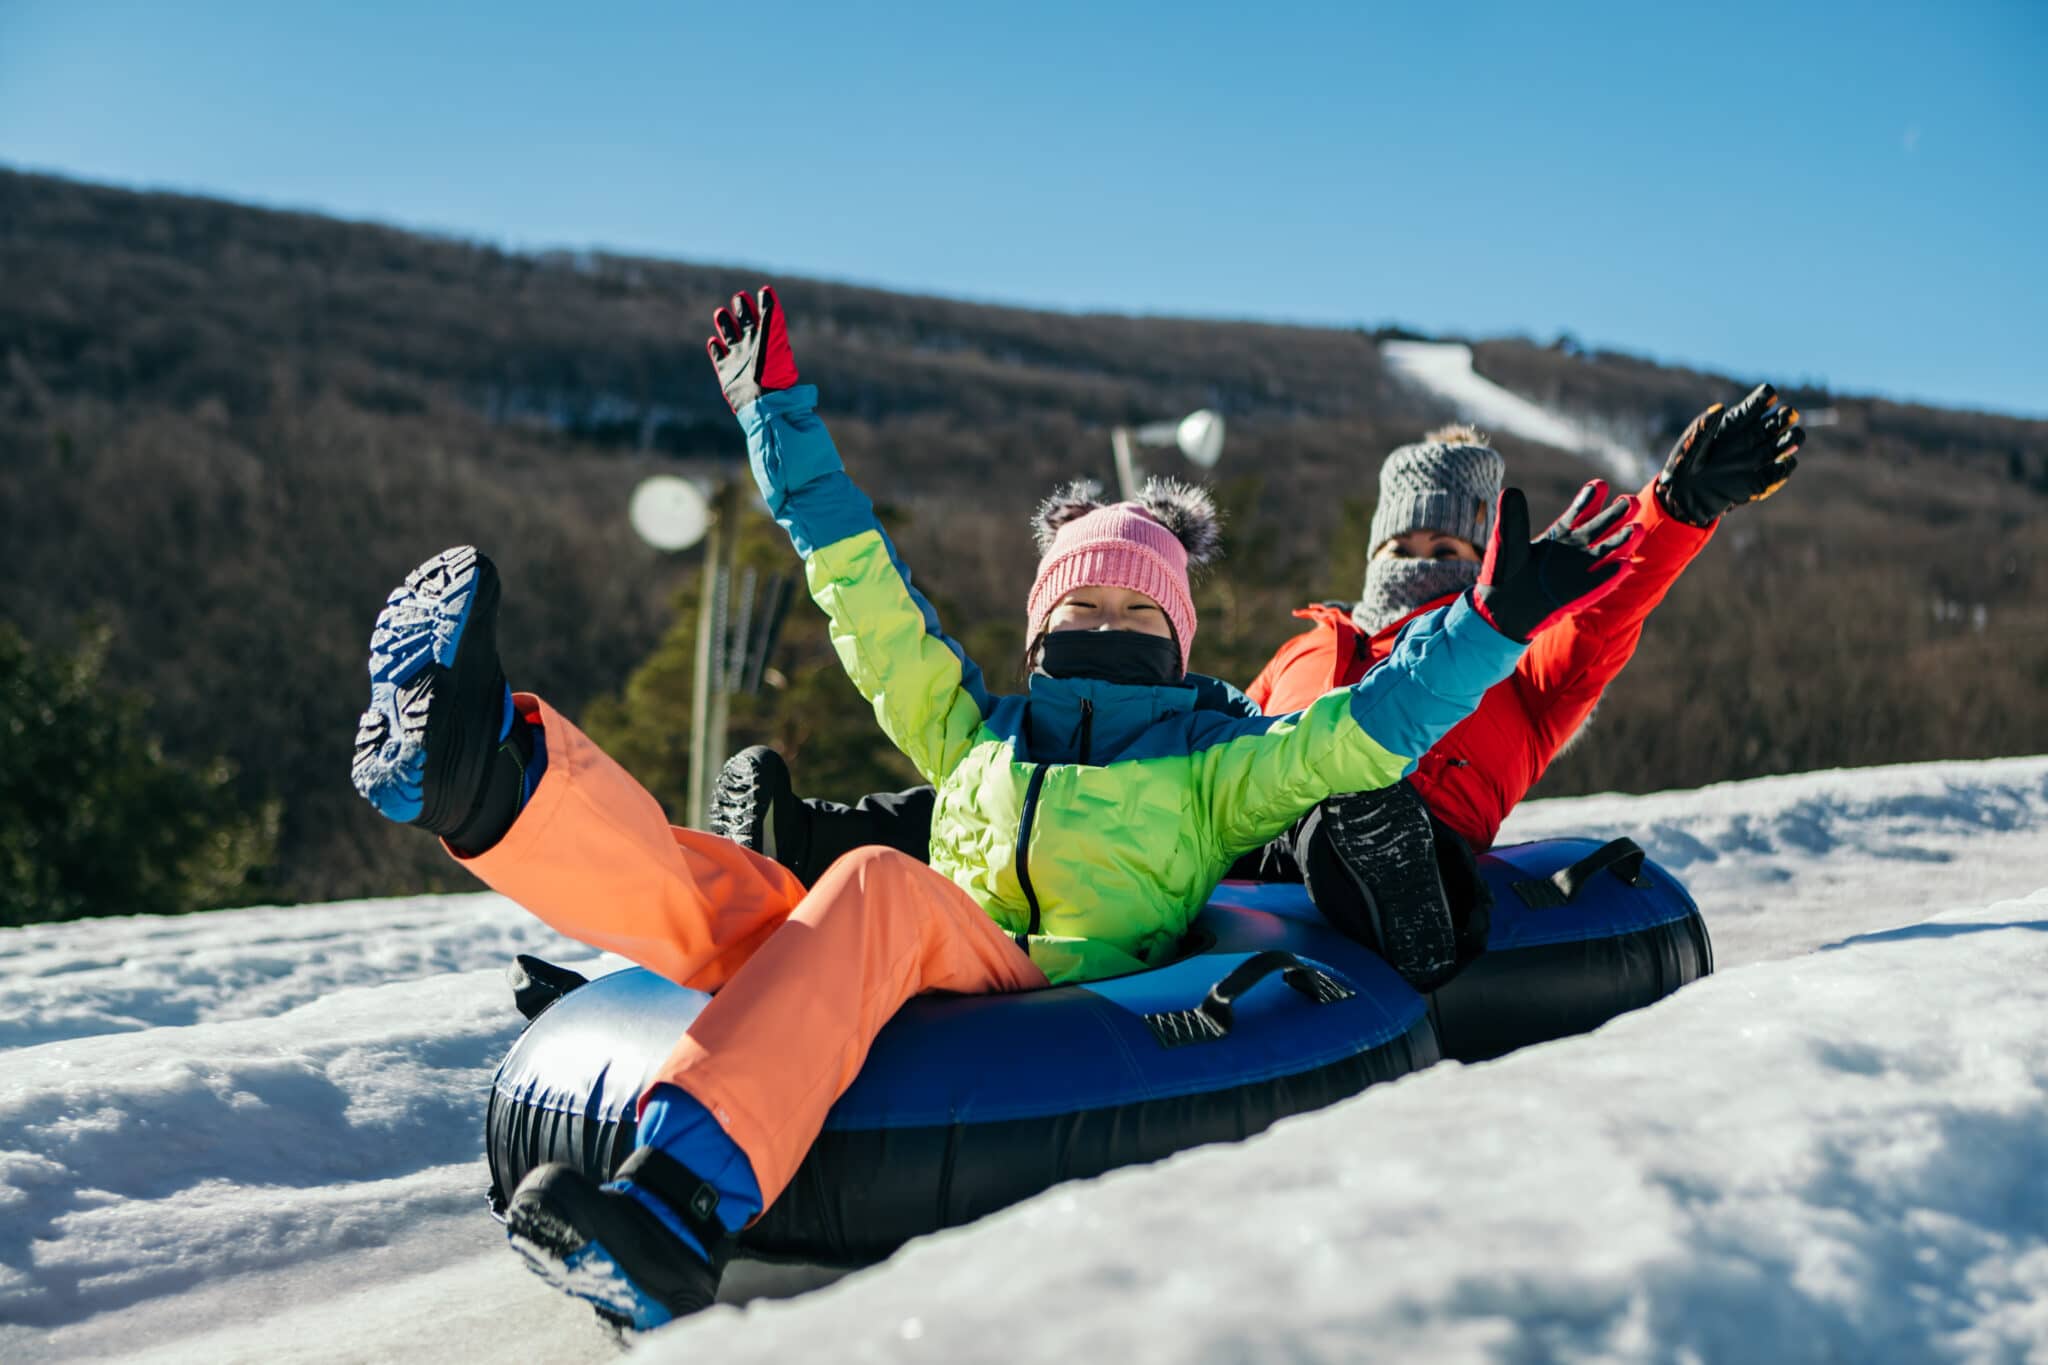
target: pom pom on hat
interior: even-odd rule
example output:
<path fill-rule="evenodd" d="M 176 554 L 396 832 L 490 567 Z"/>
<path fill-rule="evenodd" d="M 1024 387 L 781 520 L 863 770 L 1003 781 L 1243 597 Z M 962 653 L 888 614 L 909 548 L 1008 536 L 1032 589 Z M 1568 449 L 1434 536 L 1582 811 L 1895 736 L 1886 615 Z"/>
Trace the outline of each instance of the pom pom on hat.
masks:
<path fill-rule="evenodd" d="M 1106 505 L 1101 501 L 1102 485 L 1094 479 L 1081 478 L 1059 486 L 1053 494 L 1040 503 L 1033 516 L 1032 527 L 1036 544 L 1042 556 L 1049 552 L 1060 529 L 1072 522 Z"/>
<path fill-rule="evenodd" d="M 1175 536 L 1186 550 L 1189 569 L 1198 569 L 1214 561 L 1221 553 L 1220 518 L 1208 489 L 1168 477 L 1148 478 L 1136 501 Z"/>

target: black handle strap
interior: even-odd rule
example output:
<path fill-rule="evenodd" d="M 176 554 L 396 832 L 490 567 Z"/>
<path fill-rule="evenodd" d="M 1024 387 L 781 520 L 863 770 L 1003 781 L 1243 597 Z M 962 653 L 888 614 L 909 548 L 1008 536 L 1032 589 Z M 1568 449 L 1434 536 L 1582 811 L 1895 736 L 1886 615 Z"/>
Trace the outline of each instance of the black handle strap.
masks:
<path fill-rule="evenodd" d="M 1623 837 L 1614 840 L 1548 877 L 1526 879 L 1514 883 L 1514 891 L 1532 909 L 1550 909 L 1563 907 L 1576 899 L 1582 890 L 1603 872 L 1610 872 L 1628 886 L 1646 888 L 1652 884 L 1641 872 L 1646 854 L 1633 840 Z"/>
<path fill-rule="evenodd" d="M 1200 1005 L 1189 1009 L 1159 1012 L 1143 1016 L 1158 1042 L 1167 1049 L 1226 1037 L 1234 1023 L 1234 1003 L 1252 986 L 1278 970 L 1284 982 L 1316 1005 L 1328 1004 L 1355 996 L 1355 989 L 1284 950 L 1269 950 L 1253 955 L 1216 982 Z"/>
<path fill-rule="evenodd" d="M 513 990 L 516 1005 L 522 1015 L 530 1021 L 563 996 L 587 983 L 587 978 L 572 970 L 554 965 L 531 955 L 519 954 L 507 969 L 507 979 Z"/>

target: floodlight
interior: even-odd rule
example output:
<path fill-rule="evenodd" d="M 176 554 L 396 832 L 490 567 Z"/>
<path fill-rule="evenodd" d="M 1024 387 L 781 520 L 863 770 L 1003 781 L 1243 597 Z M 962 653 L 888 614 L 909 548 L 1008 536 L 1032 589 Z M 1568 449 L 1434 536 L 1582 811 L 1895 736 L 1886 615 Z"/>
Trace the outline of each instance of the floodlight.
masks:
<path fill-rule="evenodd" d="M 629 506 L 629 519 L 634 530 L 650 546 L 666 552 L 680 551 L 696 544 L 705 536 L 710 524 L 709 504 L 703 492 L 695 483 L 673 475 L 656 475 L 643 480 L 633 492 Z"/>
<path fill-rule="evenodd" d="M 1125 498 L 1135 498 L 1140 482 L 1140 471 L 1133 450 L 1133 446 L 1161 447 L 1176 446 L 1190 462 L 1203 469 L 1213 469 L 1220 459 L 1225 437 L 1224 417 L 1212 410 L 1204 409 L 1193 412 L 1180 420 L 1148 423 L 1135 429 L 1120 427 L 1112 429 L 1112 442 L 1120 485 Z"/>

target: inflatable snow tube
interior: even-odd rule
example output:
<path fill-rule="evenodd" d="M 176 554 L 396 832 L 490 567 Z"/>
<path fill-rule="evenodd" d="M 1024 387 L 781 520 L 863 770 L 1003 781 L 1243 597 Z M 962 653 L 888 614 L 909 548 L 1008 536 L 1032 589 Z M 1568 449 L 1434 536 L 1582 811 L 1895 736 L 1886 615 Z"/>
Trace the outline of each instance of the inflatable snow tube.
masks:
<path fill-rule="evenodd" d="M 1594 1026 L 1711 970 L 1704 928 L 1681 886 L 1635 854 L 1588 870 L 1589 841 L 1562 841 L 1500 851 L 1481 860 L 1496 899 L 1488 954 L 1430 1000 L 1414 993 L 1375 955 L 1325 926 L 1300 887 L 1225 883 L 1199 919 L 1186 952 L 1174 963 L 1130 976 L 1019 995 L 917 998 L 888 1024 L 787 1190 L 742 1237 L 743 1254 L 849 1266 L 881 1259 L 911 1238 L 967 1222 L 1057 1184 L 1211 1142 L 1238 1139 L 1455 1054 L 1475 1058 Z M 539 1012 L 500 1065 L 489 1100 L 485 1137 L 496 1209 L 533 1166 L 561 1160 L 606 1178 L 632 1152 L 635 1102 L 707 998 L 637 967 L 579 985 L 541 1008 L 545 992 L 521 1005 Z M 1442 1049 L 1439 1037 L 1458 1039 L 1461 1054 Z"/>
<path fill-rule="evenodd" d="M 1650 860 L 1631 839 L 1601 843 L 1588 839 L 1560 839 L 1498 848 L 1478 859 L 1493 898 L 1487 951 L 1431 997 L 1430 1008 L 1442 1057 L 1464 1062 L 1484 1061 L 1525 1046 L 1586 1033 L 1620 1014 L 1652 1004 L 1712 971 L 1711 941 L 1697 907 L 1680 881 Z M 1224 883 L 1212 903 L 1282 915 L 1320 918 L 1296 885 Z"/>
<path fill-rule="evenodd" d="M 1712 971 L 1712 943 L 1697 907 L 1683 885 L 1629 840 L 1559 839 L 1498 849 L 1480 859 L 1494 897 L 1487 951 L 1432 997 L 1432 1011 L 1444 1057 L 1467 1062 L 1485 1060 L 1525 1046 L 1591 1031 L 1622 1013 L 1649 1006 Z"/>
<path fill-rule="evenodd" d="M 1167 966 L 1121 978 L 1009 996 L 917 998 L 880 1032 L 859 1078 L 840 1100 L 791 1185 L 742 1239 L 750 1254 L 856 1265 L 884 1257 L 910 1238 L 966 1222 L 1057 1184 L 1210 1142 L 1243 1138 L 1288 1115 L 1314 1109 L 1439 1060 L 1427 1006 L 1376 956 L 1321 924 L 1221 906 L 1204 913 L 1191 951 Z M 487 1120 L 488 1152 L 498 1201 L 536 1164 L 560 1159 L 606 1175 L 632 1151 L 634 1103 L 706 999 L 643 969 L 594 979 L 544 1009 L 514 1046 L 494 1081 Z M 1219 985 L 1232 1002 L 1207 1014 L 1196 1011 Z"/>

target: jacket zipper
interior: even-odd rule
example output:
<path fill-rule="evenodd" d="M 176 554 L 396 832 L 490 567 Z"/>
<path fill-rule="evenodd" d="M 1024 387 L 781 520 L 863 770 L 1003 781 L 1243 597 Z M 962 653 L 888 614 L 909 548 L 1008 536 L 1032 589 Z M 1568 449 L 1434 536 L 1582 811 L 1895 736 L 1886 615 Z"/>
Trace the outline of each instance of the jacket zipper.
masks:
<path fill-rule="evenodd" d="M 1019 880 L 1027 900 L 1030 913 L 1028 930 L 1019 938 L 1019 946 L 1028 950 L 1028 944 L 1024 940 L 1039 933 L 1041 921 L 1041 907 L 1029 875 L 1028 862 L 1028 843 L 1048 765 L 1037 764 L 1028 783 L 1016 847 L 1015 858 Z"/>
<path fill-rule="evenodd" d="M 1015 853 L 1018 876 L 1030 910 L 1029 928 L 1018 938 L 1019 946 L 1028 952 L 1028 939 L 1039 934 L 1042 919 L 1040 903 L 1029 875 L 1028 844 L 1048 766 L 1042 763 L 1035 766 L 1027 787 Z M 1081 703 L 1079 762 L 1084 765 L 1090 762 L 1093 708 L 1092 700 L 1084 698 Z M 1025 716 L 1028 744 L 1030 711 L 1027 705 Z"/>

